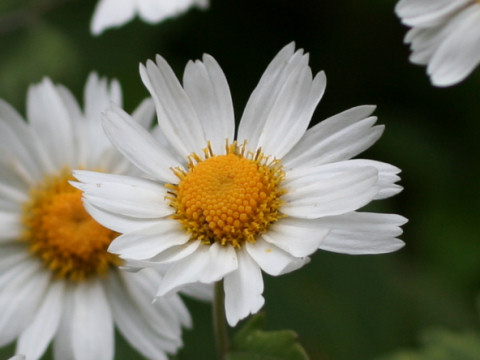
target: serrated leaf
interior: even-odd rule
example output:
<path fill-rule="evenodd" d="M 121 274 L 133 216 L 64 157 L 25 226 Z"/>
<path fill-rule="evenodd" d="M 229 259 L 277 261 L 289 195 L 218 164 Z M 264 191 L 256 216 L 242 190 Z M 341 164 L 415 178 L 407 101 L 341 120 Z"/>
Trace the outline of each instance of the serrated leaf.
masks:
<path fill-rule="evenodd" d="M 308 360 L 308 356 L 303 348 L 298 341 L 298 336 L 294 331 L 290 330 L 266 331 L 262 330 L 264 323 L 264 314 L 259 314 L 252 317 L 234 337 L 231 345 L 231 349 L 226 358 L 228 360 Z"/>
<path fill-rule="evenodd" d="M 390 355 L 379 358 L 378 360 L 465 360 L 478 360 L 480 352 L 480 334 L 471 332 L 456 333 L 452 331 L 444 329 L 433 329 L 422 333 L 421 340 L 422 347 L 417 350 L 403 350 Z"/>

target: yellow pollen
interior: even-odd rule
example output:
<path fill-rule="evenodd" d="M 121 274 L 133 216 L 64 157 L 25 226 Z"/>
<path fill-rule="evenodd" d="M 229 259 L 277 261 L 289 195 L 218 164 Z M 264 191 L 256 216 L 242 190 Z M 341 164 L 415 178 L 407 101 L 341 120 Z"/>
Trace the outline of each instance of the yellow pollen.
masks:
<path fill-rule="evenodd" d="M 30 191 L 30 200 L 24 205 L 22 221 L 24 227 L 23 240 L 27 242 L 32 253 L 41 258 L 46 267 L 54 273 L 57 277 L 74 281 L 80 281 L 88 279 L 94 276 L 105 276 L 111 266 L 117 266 L 121 264 L 121 260 L 117 256 L 107 252 L 107 248 L 111 242 L 118 234 L 98 224 L 84 209 L 81 198 L 81 191 L 70 185 L 68 181 L 73 179 L 70 171 L 66 170 L 57 176 L 48 177 L 38 186 Z"/>
<path fill-rule="evenodd" d="M 284 178 L 285 173 L 279 160 L 269 158 L 263 155 L 260 150 L 254 153 L 245 151 L 245 143 L 241 147 L 234 143 L 226 146 L 226 155 L 214 155 L 209 145 L 204 151 L 204 159 L 193 153 L 189 158 L 189 164 L 187 172 L 177 168 L 172 170 L 180 180 L 178 185 L 167 184 L 170 204 L 176 211 L 173 217 L 181 222 L 186 232 L 191 234 L 192 241 L 198 239 L 207 245 L 217 242 L 223 245 L 229 245 L 239 248 L 247 241 L 254 243 L 258 235 L 266 231 L 270 224 L 285 216 L 279 211 L 283 203 L 281 196 L 286 192 L 280 185 Z"/>

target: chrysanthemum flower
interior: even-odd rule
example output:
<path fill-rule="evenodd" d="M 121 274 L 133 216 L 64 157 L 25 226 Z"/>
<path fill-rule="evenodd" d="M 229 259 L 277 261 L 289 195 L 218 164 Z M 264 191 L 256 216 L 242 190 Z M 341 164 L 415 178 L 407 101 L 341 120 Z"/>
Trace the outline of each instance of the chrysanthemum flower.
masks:
<path fill-rule="evenodd" d="M 171 17 L 181 14 L 191 7 L 196 6 L 202 8 L 206 8 L 209 4 L 209 0 L 100 0 L 95 10 L 91 25 L 91 29 L 92 33 L 98 35 L 108 28 L 121 26 L 130 21 L 137 15 L 144 21 L 151 24 L 157 23 Z"/>
<path fill-rule="evenodd" d="M 203 61 L 189 62 L 186 67 L 182 86 L 164 59 L 159 56 L 140 68 L 141 78 L 155 100 L 159 127 L 172 146 L 166 147 L 158 142 L 117 106 L 105 113 L 104 127 L 113 144 L 150 179 L 84 171 L 73 172 L 92 216 L 105 226 L 123 234 L 110 243 L 109 251 L 127 260 L 130 266 L 169 266 L 165 276 L 159 283 L 158 296 L 165 295 L 188 283 L 224 281 L 225 307 L 228 322 L 232 327 L 241 319 L 259 310 L 264 305 L 262 270 L 274 277 L 300 268 L 317 249 L 354 254 L 373 254 L 395 251 L 404 245 L 397 238 L 406 219 L 398 215 L 361 212 L 355 211 L 373 200 L 391 196 L 402 190 L 397 184 L 399 168 L 373 160 L 348 160 L 369 147 L 381 136 L 384 126 L 374 126 L 373 106 L 360 106 L 336 115 L 307 130 L 311 117 L 325 89 L 326 79 L 323 71 L 313 78 L 307 55 L 290 44 L 281 50 L 268 67 L 246 105 L 236 136 L 232 103 L 226 79 L 217 62 L 209 55 L 203 56 Z"/>
<path fill-rule="evenodd" d="M 404 24 L 413 28 L 408 31 L 404 41 L 411 44 L 412 53 L 409 60 L 416 64 L 427 65 L 427 71 L 433 85 L 441 87 L 454 85 L 465 79 L 474 69 L 480 61 L 480 2 L 476 0 L 400 0 L 396 6 L 396 12 Z"/>
<path fill-rule="evenodd" d="M 111 360 L 114 352 L 114 324 L 127 340 L 145 357 L 155 359 L 167 359 L 166 353 L 174 353 L 181 344 L 181 327 L 190 325 L 191 320 L 187 310 L 178 296 L 165 299 L 160 298 L 152 305 L 155 292 L 152 288 L 162 279 L 156 270 L 150 269 L 134 274 L 117 270 L 122 261 L 116 256 L 107 252 L 107 247 L 118 234 L 94 221 L 85 210 L 82 204 L 80 191 L 69 184 L 72 168 L 94 169 L 116 173 L 129 173 L 133 167 L 110 144 L 101 128 L 100 113 L 112 101 L 121 105 L 121 90 L 117 82 L 109 83 L 92 73 L 88 80 L 85 91 L 85 107 L 83 111 L 70 92 L 64 87 L 55 85 L 47 79 L 29 89 L 27 101 L 27 123 L 8 103 L 0 101 L 0 347 L 17 339 L 17 353 L 25 355 L 28 360 L 39 359 L 53 339 L 55 359 Z M 132 115 L 137 126 L 150 126 L 154 113 L 153 103 L 150 99 L 143 102 Z"/>

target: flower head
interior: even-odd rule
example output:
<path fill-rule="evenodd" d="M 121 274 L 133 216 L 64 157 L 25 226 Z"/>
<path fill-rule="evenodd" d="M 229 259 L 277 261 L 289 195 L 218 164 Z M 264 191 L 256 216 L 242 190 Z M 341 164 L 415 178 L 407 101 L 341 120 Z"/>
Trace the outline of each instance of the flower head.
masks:
<path fill-rule="evenodd" d="M 155 140 L 117 106 L 105 113 L 104 127 L 114 146 L 150 178 L 129 177 L 82 171 L 74 172 L 90 213 L 103 225 L 122 234 L 111 242 L 109 251 L 118 255 L 133 267 L 167 266 L 166 276 L 160 281 L 157 295 L 165 295 L 188 283 L 224 281 L 226 317 L 230 325 L 259 310 L 264 303 L 262 271 L 275 276 L 300 268 L 317 249 L 354 254 L 370 254 L 394 251 L 403 246 L 403 242 L 395 238 L 401 234 L 400 226 L 407 220 L 399 215 L 355 212 L 371 201 L 391 196 L 402 190 L 397 184 L 399 169 L 389 164 L 371 160 L 348 160 L 373 144 L 381 135 L 384 126 L 374 126 L 373 106 L 360 106 L 334 116 L 307 130 L 311 117 L 325 89 L 326 79 L 323 71 L 314 77 L 308 64 L 308 56 L 290 44 L 282 49 L 269 65 L 246 105 L 236 136 L 232 102 L 225 76 L 216 61 L 209 55 L 203 56 L 203 61 L 189 62 L 186 67 L 182 86 L 164 59 L 159 56 L 140 68 L 142 79 L 155 101 L 159 128 L 169 143 L 169 148 Z"/>
<path fill-rule="evenodd" d="M 442 87 L 454 85 L 465 79 L 474 69 L 480 61 L 480 2 L 476 0 L 400 0 L 395 9 L 397 14 L 405 25 L 412 27 L 405 37 L 405 42 L 410 44 L 412 52 L 409 60 L 416 64 L 427 65 L 427 71 L 433 85 Z"/>
<path fill-rule="evenodd" d="M 118 268 L 123 262 L 118 256 L 108 253 L 107 248 L 118 233 L 102 226 L 90 217 L 83 206 L 80 191 L 70 185 L 72 168 L 92 169 L 122 174 L 136 171 L 111 145 L 101 129 L 100 112 L 112 102 L 121 104 L 121 90 L 116 80 L 110 83 L 93 73 L 88 80 L 85 91 L 85 108 L 81 108 L 67 89 L 47 79 L 29 89 L 27 100 L 27 122 L 8 104 L 0 100 L 0 306 L 0 347 L 18 338 L 17 353 L 24 354 L 28 360 L 39 359 L 53 339 L 55 359 L 80 359 L 103 360 L 113 359 L 114 345 L 114 325 L 137 350 L 148 358 L 165 359 L 181 345 L 181 326 L 190 324 L 189 314 L 178 295 L 168 299 L 160 299 L 152 305 L 153 287 L 162 277 L 156 270 L 147 269 L 136 274 L 120 272 Z M 154 104 L 148 98 L 132 114 L 138 126 L 149 126 L 154 114 Z"/>
<path fill-rule="evenodd" d="M 96 35 L 101 33 L 108 28 L 121 26 L 130 21 L 138 14 L 141 19 L 146 22 L 152 24 L 157 23 L 166 19 L 187 11 L 190 7 L 195 6 L 202 8 L 206 8 L 209 4 L 209 0 L 99 0 L 91 24 L 91 32 Z"/>

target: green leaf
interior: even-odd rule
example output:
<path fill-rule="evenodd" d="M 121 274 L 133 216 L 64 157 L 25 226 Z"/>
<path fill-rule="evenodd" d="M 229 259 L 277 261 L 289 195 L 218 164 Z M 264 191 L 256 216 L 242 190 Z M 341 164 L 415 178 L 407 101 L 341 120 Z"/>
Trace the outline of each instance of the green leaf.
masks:
<path fill-rule="evenodd" d="M 480 352 L 480 334 L 472 332 L 457 333 L 446 329 L 434 329 L 424 332 L 421 338 L 422 348 L 417 350 L 402 350 L 391 355 L 382 357 L 377 360 L 464 360 L 478 360 Z"/>
<path fill-rule="evenodd" d="M 228 360 L 308 360 L 308 356 L 303 348 L 299 343 L 297 334 L 291 330 L 267 331 L 262 330 L 264 323 L 264 314 L 259 314 L 252 317 L 234 337 L 231 345 L 231 349 L 226 358 Z"/>

